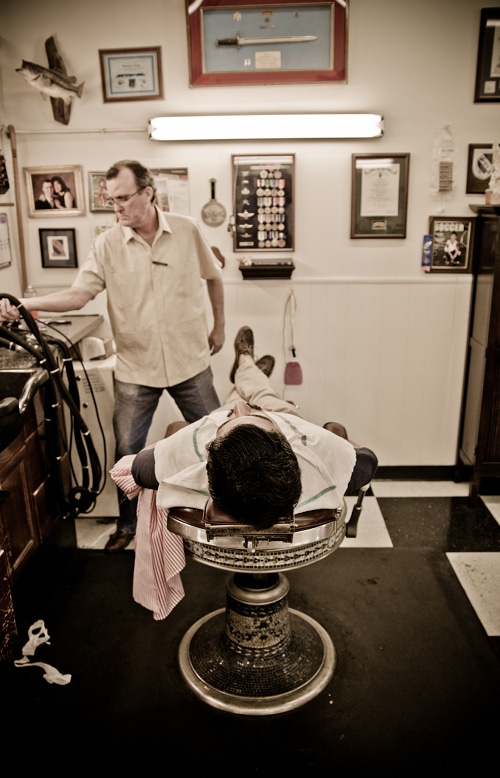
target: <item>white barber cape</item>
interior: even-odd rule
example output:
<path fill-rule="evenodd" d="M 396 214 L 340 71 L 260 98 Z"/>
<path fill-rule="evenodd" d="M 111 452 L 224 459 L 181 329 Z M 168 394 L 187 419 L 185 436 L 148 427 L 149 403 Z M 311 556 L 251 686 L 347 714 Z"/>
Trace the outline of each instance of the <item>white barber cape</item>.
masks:
<path fill-rule="evenodd" d="M 349 442 L 327 430 L 291 414 L 266 411 L 287 439 L 297 457 L 301 472 L 302 492 L 295 513 L 318 509 L 339 509 L 342 505 L 342 500 L 356 462 L 355 450 Z M 206 446 L 215 436 L 217 429 L 227 418 L 228 410 L 218 410 L 157 443 L 155 447 L 155 473 L 159 484 L 157 504 L 160 509 L 181 506 L 203 509 L 209 496 L 206 469 Z"/>
<path fill-rule="evenodd" d="M 157 443 L 155 447 L 155 471 L 159 486 L 158 491 L 139 488 L 130 473 L 134 455 L 123 457 L 110 471 L 111 477 L 130 499 L 138 494 L 137 523 L 133 588 L 134 600 L 152 612 L 155 620 L 165 619 L 184 595 L 180 574 L 185 565 L 183 539 L 167 530 L 168 509 L 177 506 L 203 509 L 209 496 L 206 469 L 206 444 L 213 439 L 219 425 L 227 418 L 227 410 L 214 412 Z M 357 458 L 354 449 L 350 443 L 326 430 L 293 415 L 266 411 L 274 420 L 293 448 L 301 468 L 302 492 L 296 513 L 317 509 L 339 509 Z"/>

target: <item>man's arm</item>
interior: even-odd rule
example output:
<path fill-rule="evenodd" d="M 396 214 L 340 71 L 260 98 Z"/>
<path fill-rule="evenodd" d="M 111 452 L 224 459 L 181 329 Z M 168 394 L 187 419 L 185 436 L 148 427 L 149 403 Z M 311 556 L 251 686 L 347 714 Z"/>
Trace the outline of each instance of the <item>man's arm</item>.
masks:
<path fill-rule="evenodd" d="M 225 341 L 225 326 L 224 303 L 224 290 L 222 278 L 207 279 L 206 283 L 214 320 L 213 327 L 209 335 L 209 343 L 212 355 L 220 351 Z"/>
<path fill-rule="evenodd" d="M 159 485 L 155 473 L 155 458 L 154 447 L 149 447 L 144 449 L 136 455 L 131 467 L 131 473 L 137 485 L 141 487 L 150 489 L 157 490 Z"/>
<path fill-rule="evenodd" d="M 378 460 L 373 451 L 365 447 L 354 446 L 356 453 L 356 462 L 346 491 L 346 495 L 353 495 L 357 494 L 360 488 L 370 483 L 374 476 L 378 466 Z"/>
<path fill-rule="evenodd" d="M 92 294 L 85 290 L 77 287 L 69 287 L 69 288 L 45 295 L 27 298 L 20 298 L 20 301 L 28 311 L 37 310 L 56 312 L 65 312 L 71 310 L 79 310 L 92 299 Z M 5 321 L 17 321 L 20 316 L 18 308 L 7 299 L 4 298 L 0 300 L 0 320 Z"/>

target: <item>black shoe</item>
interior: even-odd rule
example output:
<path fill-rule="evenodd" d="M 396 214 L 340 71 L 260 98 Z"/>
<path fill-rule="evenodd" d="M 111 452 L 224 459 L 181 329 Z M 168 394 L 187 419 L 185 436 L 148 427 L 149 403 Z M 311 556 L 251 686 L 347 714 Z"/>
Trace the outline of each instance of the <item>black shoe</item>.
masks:
<path fill-rule="evenodd" d="M 105 546 L 105 551 L 109 553 L 114 553 L 125 549 L 134 538 L 134 534 L 127 531 L 118 529 L 112 534 L 110 536 Z"/>
<path fill-rule="evenodd" d="M 230 380 L 233 384 L 236 371 L 239 365 L 239 358 L 241 354 L 249 354 L 254 359 L 254 338 L 252 330 L 247 325 L 240 328 L 237 334 L 234 342 L 235 358 L 230 374 Z"/>
<path fill-rule="evenodd" d="M 274 368 L 275 364 L 275 358 L 270 355 L 265 355 L 256 361 L 256 366 L 268 377 L 270 376 Z"/>

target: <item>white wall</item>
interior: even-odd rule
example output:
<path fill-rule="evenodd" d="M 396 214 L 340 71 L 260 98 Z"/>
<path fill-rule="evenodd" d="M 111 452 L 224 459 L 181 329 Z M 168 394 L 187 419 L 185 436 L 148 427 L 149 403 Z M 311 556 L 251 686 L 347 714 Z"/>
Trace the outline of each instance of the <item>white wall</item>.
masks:
<path fill-rule="evenodd" d="M 284 364 L 291 354 L 284 349 L 283 318 L 285 303 L 292 284 L 296 294 L 295 344 L 304 375 L 304 383 L 286 391 L 312 421 L 341 420 L 354 438 L 375 448 L 382 465 L 451 465 L 455 462 L 466 351 L 471 281 L 470 275 L 424 274 L 421 269 L 421 243 L 431 215 L 471 216 L 469 204 L 483 201 L 479 195 L 465 195 L 468 143 L 491 143 L 500 136 L 498 105 L 473 104 L 480 8 L 495 4 L 480 0 L 352 0 L 349 19 L 348 83 L 334 84 L 190 88 L 184 0 L 120 0 L 76 2 L 72 0 L 3 0 L 0 31 L 0 112 L 2 127 L 15 126 L 21 213 L 27 214 L 22 167 L 82 164 L 87 192 L 88 171 L 104 170 L 120 157 L 136 158 L 153 167 L 188 166 L 191 212 L 197 218 L 210 194 L 209 178 L 217 178 L 217 198 L 231 211 L 231 154 L 296 153 L 296 267 L 292 281 L 242 281 L 226 224 L 216 229 L 202 225 L 208 239 L 224 253 L 228 342 L 212 363 L 220 397 L 228 390 L 234 333 L 244 322 L 254 327 L 259 355 L 272 352 L 277 356 L 276 387 L 282 388 Z M 147 119 L 154 115 L 182 113 L 287 112 L 381 112 L 385 118 L 385 137 L 368 141 L 163 144 L 147 140 Z M 411 154 L 407 239 L 350 239 L 351 154 L 367 152 Z M 162 46 L 164 100 L 103 104 L 98 49 Z M 69 127 L 54 122 L 50 104 L 15 72 L 23 58 L 46 66 L 45 39 L 54 35 L 69 72 L 85 83 L 82 100 L 74 99 Z M 77 271 L 41 268 L 38 232 L 39 227 L 76 227 L 79 262 L 85 260 L 95 224 L 106 221 L 105 215 L 88 213 L 70 220 L 23 218 L 22 228 L 30 282 L 41 292 L 70 284 Z M 449 123 L 456 140 L 455 189 L 449 200 L 436 199 L 431 192 L 433 142 L 436 131 Z M 0 271 L 0 290 L 21 294 L 17 272 L 19 244 L 14 209 L 6 204 L 14 200 L 14 187 L 0 199 L 0 211 L 9 212 L 16 265 Z M 9 140 L 4 130 L 0 141 L 14 181 Z M 159 428 L 177 413 L 167 402 Z M 104 310 L 99 297 L 87 310 Z"/>

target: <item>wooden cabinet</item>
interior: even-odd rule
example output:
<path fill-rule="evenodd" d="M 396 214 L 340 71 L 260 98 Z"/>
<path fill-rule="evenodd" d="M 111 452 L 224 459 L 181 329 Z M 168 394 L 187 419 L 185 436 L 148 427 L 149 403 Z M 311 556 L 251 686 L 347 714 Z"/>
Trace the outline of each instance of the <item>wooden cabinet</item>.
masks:
<path fill-rule="evenodd" d="M 60 464 L 61 481 L 59 483 L 59 472 L 55 472 L 47 458 L 47 444 L 43 405 L 45 390 L 41 387 L 26 412 L 26 418 L 22 431 L 0 455 L 0 486 L 2 497 L 0 504 L 0 549 L 4 550 L 7 573 L 11 583 L 14 584 L 23 568 L 39 546 L 46 540 L 57 522 L 61 517 L 57 499 L 62 485 L 63 495 L 67 497 L 70 487 L 70 472 L 65 429 L 62 414 L 59 435 L 63 452 Z"/>
<path fill-rule="evenodd" d="M 470 487 L 470 497 L 476 497 L 480 491 L 483 477 L 500 477 L 500 206 L 477 208 L 474 247 L 474 283 L 467 373 L 466 377 L 463 421 L 460 439 L 459 458 L 462 464 L 472 468 Z"/>

